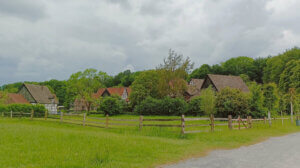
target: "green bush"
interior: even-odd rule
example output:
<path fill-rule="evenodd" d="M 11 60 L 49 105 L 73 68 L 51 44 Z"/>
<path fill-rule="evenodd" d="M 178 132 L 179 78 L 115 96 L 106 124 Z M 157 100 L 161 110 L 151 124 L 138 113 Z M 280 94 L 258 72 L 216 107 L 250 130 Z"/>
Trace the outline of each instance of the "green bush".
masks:
<path fill-rule="evenodd" d="M 119 98 L 107 96 L 108 97 L 105 97 L 100 101 L 100 105 L 98 109 L 98 111 L 104 113 L 106 116 L 106 114 L 110 115 L 114 115 L 119 114 L 123 111 L 123 102 L 121 101 L 124 101 L 119 99 Z"/>
<path fill-rule="evenodd" d="M 166 97 L 163 99 L 155 99 L 151 97 L 147 97 L 147 98 L 140 103 L 140 104 L 135 107 L 134 111 L 139 114 L 144 115 L 178 115 L 186 113 L 186 112 L 188 108 L 187 103 L 182 99 L 178 98 L 174 98 Z"/>
<path fill-rule="evenodd" d="M 0 112 L 9 113 L 10 111 L 14 112 L 31 113 L 32 110 L 34 110 L 34 114 L 36 117 L 39 116 L 44 116 L 46 109 L 44 105 L 41 105 L 37 104 L 39 105 L 23 104 L 10 104 L 8 105 L 0 105 Z"/>
<path fill-rule="evenodd" d="M 248 96 L 244 93 L 243 94 L 240 90 L 236 89 L 224 88 L 226 89 L 223 89 L 219 92 L 217 93 L 216 104 L 217 116 L 220 117 L 228 117 L 228 115 L 233 115 L 231 116 L 236 117 L 238 115 L 240 115 L 244 117 L 249 113 L 249 100 Z"/>
<path fill-rule="evenodd" d="M 188 108 L 187 115 L 189 115 L 198 116 L 196 115 L 202 116 L 204 115 L 204 111 L 202 110 L 201 109 L 201 97 L 196 97 L 192 99 L 191 100 L 188 104 Z"/>

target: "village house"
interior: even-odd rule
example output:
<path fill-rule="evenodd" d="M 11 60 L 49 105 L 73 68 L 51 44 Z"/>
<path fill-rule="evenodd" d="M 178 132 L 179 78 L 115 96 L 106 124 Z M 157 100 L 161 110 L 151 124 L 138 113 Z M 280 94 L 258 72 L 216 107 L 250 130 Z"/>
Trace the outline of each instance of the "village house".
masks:
<path fill-rule="evenodd" d="M 189 100 L 201 94 L 201 90 L 208 88 L 210 86 L 211 86 L 213 90 L 217 91 L 217 92 L 227 87 L 241 90 L 243 92 L 249 92 L 249 89 L 245 83 L 240 76 L 222 75 L 208 74 L 205 79 L 191 79 L 191 80 L 188 85 L 187 92 L 186 90 L 185 96 L 186 100 Z"/>
<path fill-rule="evenodd" d="M 222 75 L 208 74 L 203 83 L 201 90 L 208 88 L 210 86 L 216 91 L 218 92 L 227 87 L 235 89 L 238 89 L 243 92 L 249 92 L 249 89 L 246 84 L 240 76 Z"/>
<path fill-rule="evenodd" d="M 55 94 L 52 94 L 48 87 L 47 86 L 43 86 L 31 84 L 23 84 L 20 90 L 19 89 L 19 94 L 23 95 L 26 100 L 30 103 L 33 104 L 43 104 L 50 114 L 57 114 L 57 109 L 58 101 Z"/>
<path fill-rule="evenodd" d="M 92 96 L 97 99 L 101 97 L 110 96 L 117 95 L 115 96 L 120 96 L 124 101 L 129 102 L 129 98 L 131 91 L 132 90 L 128 87 L 122 87 L 118 88 L 102 88 L 98 89 L 98 91 Z M 83 99 L 75 99 L 74 103 L 73 104 L 72 110 L 77 111 L 88 111 L 88 108 L 85 100 Z M 91 107 L 91 110 L 96 110 L 96 107 Z"/>

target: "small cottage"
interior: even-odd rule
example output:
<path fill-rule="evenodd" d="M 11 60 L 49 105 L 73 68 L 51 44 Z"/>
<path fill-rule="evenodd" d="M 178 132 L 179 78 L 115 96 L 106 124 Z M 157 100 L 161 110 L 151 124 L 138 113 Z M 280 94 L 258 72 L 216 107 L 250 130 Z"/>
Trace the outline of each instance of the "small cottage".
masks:
<path fill-rule="evenodd" d="M 52 94 L 47 86 L 36 85 L 32 84 L 23 84 L 19 92 L 19 94 L 23 95 L 24 97 L 29 103 L 34 104 L 43 104 L 50 114 L 57 114 L 57 109 L 58 101 L 55 94 Z"/>

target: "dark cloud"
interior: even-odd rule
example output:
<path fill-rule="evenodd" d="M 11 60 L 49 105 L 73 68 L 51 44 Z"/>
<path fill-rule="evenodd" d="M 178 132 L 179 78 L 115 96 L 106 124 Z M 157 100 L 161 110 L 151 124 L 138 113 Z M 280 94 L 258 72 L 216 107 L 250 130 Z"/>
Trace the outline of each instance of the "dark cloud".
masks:
<path fill-rule="evenodd" d="M 13 16 L 22 18 L 27 19 L 33 21 L 39 20 L 41 18 L 45 17 L 45 8 L 41 0 L 0 0 L 0 13 L 5 14 L 9 16 Z"/>
<path fill-rule="evenodd" d="M 0 73 L 1 83 L 26 80 L 46 80 L 51 78 L 66 79 L 73 73 L 88 68 L 95 68 L 113 75 L 125 69 L 142 70 L 156 67 L 167 55 L 170 48 L 192 59 L 198 67 L 205 63 L 212 64 L 219 63 L 231 57 L 241 56 L 249 56 L 253 57 L 273 55 L 295 46 L 300 46 L 300 25 L 298 21 L 300 17 L 298 10 L 299 1 L 293 0 L 288 2 L 284 0 L 246 0 L 242 1 L 230 0 L 191 0 L 187 1 L 173 0 L 152 1 L 148 0 L 143 1 L 137 0 L 108 0 L 104 1 L 84 0 L 57 0 L 53 1 L 39 0 L 20 0 L 8 1 L 0 0 L 0 66 L 1 72 L 7 72 L 11 74 Z"/>

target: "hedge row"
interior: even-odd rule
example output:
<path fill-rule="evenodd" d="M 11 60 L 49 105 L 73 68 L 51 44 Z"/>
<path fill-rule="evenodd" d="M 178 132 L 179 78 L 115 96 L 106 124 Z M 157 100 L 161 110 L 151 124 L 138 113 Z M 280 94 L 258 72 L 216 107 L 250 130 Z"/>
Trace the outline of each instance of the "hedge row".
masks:
<path fill-rule="evenodd" d="M 27 104 L 10 104 L 8 105 L 0 105 L 0 113 L 4 112 L 5 113 L 9 113 L 10 111 L 15 112 L 17 112 L 30 113 L 33 109 L 34 111 L 35 116 L 43 116 L 45 114 L 46 110 L 45 106 L 43 105 L 38 105 L 40 104 L 35 105 Z"/>

